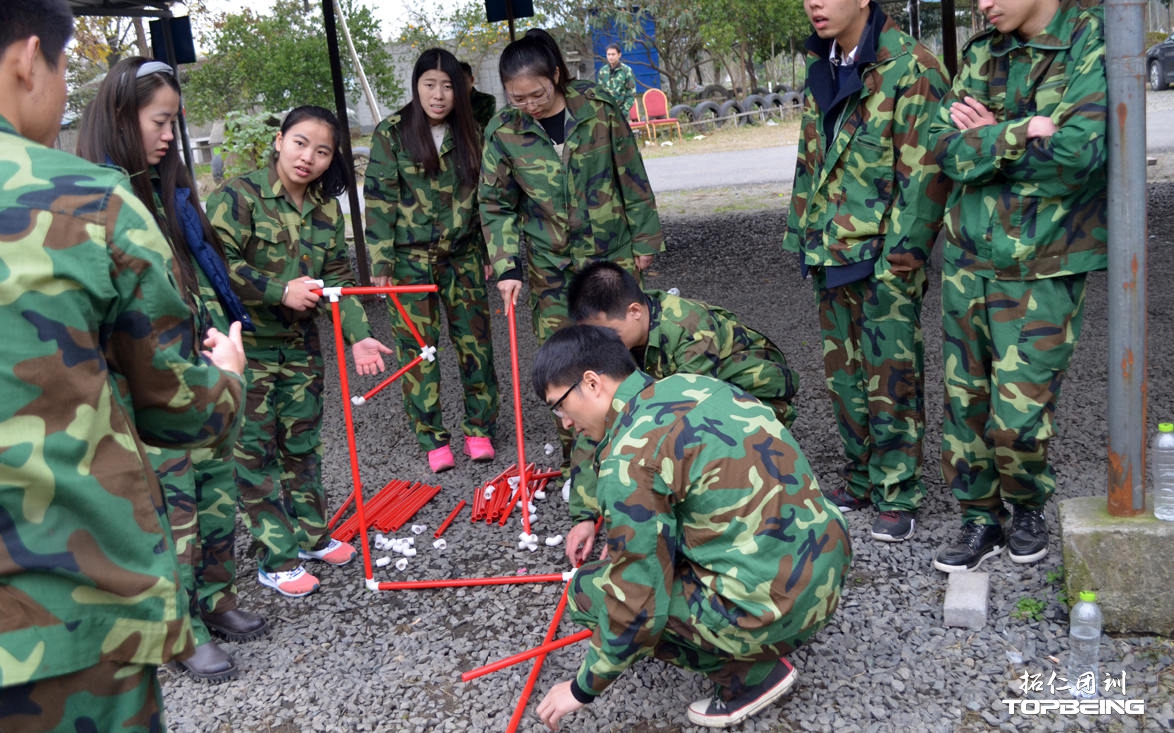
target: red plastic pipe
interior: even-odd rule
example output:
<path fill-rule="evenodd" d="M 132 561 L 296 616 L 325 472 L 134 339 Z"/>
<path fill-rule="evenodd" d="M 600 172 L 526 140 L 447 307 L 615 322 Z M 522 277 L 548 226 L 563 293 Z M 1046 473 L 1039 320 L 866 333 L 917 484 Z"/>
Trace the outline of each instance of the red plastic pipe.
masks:
<path fill-rule="evenodd" d="M 528 504 L 529 495 L 526 491 L 527 485 L 524 436 L 522 413 L 521 387 L 517 336 L 516 313 L 515 304 L 511 301 L 507 307 L 507 317 L 509 333 L 512 375 L 514 390 L 514 402 L 517 450 L 518 454 L 519 487 L 524 501 L 522 508 L 523 529 L 526 534 L 531 534 L 531 528 Z"/>
<path fill-rule="evenodd" d="M 538 574 L 476 578 L 379 582 L 379 590 L 413 590 L 496 585 L 522 584 L 533 583 L 563 581 L 564 577 L 562 573 L 551 573 L 547 574 Z"/>
<path fill-rule="evenodd" d="M 425 285 L 399 285 L 377 286 L 351 286 L 339 288 L 339 294 L 343 296 L 354 295 L 371 295 L 405 293 L 438 292 L 438 286 L 434 284 Z M 311 290 L 320 296 L 323 289 L 315 288 Z"/>
<path fill-rule="evenodd" d="M 423 359 L 423 355 L 418 355 L 407 364 L 389 376 L 362 396 L 364 402 L 368 400 L 405 374 L 408 371 L 421 362 Z"/>
<path fill-rule="evenodd" d="M 434 538 L 440 538 L 455 519 L 460 512 L 467 504 L 466 500 L 462 499 L 442 523 L 434 533 Z"/>
<path fill-rule="evenodd" d="M 413 335 L 418 345 L 422 348 L 425 346 L 425 342 L 407 312 L 397 297 L 393 293 L 390 297 L 404 321 Z M 435 290 L 437 286 L 430 286 Z"/>
<path fill-rule="evenodd" d="M 584 629 L 576 633 L 558 640 L 546 643 L 528 650 L 461 674 L 461 680 L 465 682 L 528 660 L 530 659 L 573 644 L 590 637 L 594 632 L 590 629 Z"/>
<path fill-rule="evenodd" d="M 523 715 L 541 670 L 543 664 L 548 653 L 544 652 L 536 658 L 533 667 L 520 696 L 513 715 L 506 729 L 506 733 L 515 733 Z M 567 605 L 571 582 L 566 582 L 560 600 L 556 608 L 544 639 L 544 643 L 549 643 L 553 641 L 556 634 Z"/>

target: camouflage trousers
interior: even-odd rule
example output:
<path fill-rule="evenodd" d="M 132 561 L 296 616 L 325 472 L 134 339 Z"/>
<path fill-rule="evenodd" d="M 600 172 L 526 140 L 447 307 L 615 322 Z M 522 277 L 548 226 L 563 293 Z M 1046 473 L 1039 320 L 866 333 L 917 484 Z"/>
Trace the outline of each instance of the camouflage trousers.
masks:
<path fill-rule="evenodd" d="M 166 730 L 163 718 L 163 699 L 156 666 L 131 664 L 103 659 L 96 665 L 67 674 L 38 680 L 0 689 L 0 729 L 7 733 L 45 733 L 61 731 L 118 731 L 122 733 L 158 733 Z"/>
<path fill-rule="evenodd" d="M 449 337 L 456 354 L 463 391 L 465 413 L 462 428 L 465 435 L 494 438 L 499 407 L 499 397 L 490 326 L 490 315 L 483 257 L 476 246 L 466 246 L 463 252 L 435 255 L 425 247 L 397 248 L 392 280 L 396 284 L 436 284 L 439 292 L 403 294 L 397 296 L 426 344 L 439 344 L 441 305 L 447 320 Z M 444 428 L 440 394 L 441 376 L 439 362 L 424 360 L 400 377 L 405 412 L 414 427 L 418 441 L 425 450 L 431 450 L 450 443 L 450 433 Z M 392 302 L 388 302 L 399 364 L 405 365 L 420 353 L 420 345 Z"/>
<path fill-rule="evenodd" d="M 247 353 L 248 390 L 244 428 L 235 454 L 241 505 L 246 525 L 252 534 L 254 551 L 259 551 L 258 566 L 268 572 L 291 570 L 299 565 L 298 551 L 314 549 L 326 538 L 325 492 L 322 482 L 322 447 L 320 437 L 324 365 L 317 339 L 306 350 L 294 348 L 274 349 Z"/>
<path fill-rule="evenodd" d="M 825 625 L 838 604 L 841 585 L 840 578 L 831 583 L 814 608 L 794 607 L 775 624 L 745 634 L 732 624 L 718 630 L 707 618 L 701 607 L 723 608 L 727 603 L 700 582 L 690 568 L 677 567 L 679 574 L 673 580 L 668 616 L 661 634 L 650 655 L 669 664 L 703 674 L 718 686 L 726 699 L 736 696 L 745 688 L 758 684 L 770 673 L 780 658 L 792 652 Z M 605 608 L 608 601 L 593 584 L 581 584 L 573 578 L 569 606 L 574 621 L 593 630 L 600 624 L 591 608 Z"/>
<path fill-rule="evenodd" d="M 168 450 L 149 449 L 148 454 L 160 481 L 179 565 L 180 580 L 189 598 L 193 630 L 197 644 L 204 644 L 212 638 L 201 618 L 201 612 L 220 613 L 237 608 L 237 591 L 235 584 L 234 546 L 237 497 L 235 462 L 228 456 L 218 456 L 210 449 L 183 452 Z"/>
<path fill-rule="evenodd" d="M 572 323 L 569 314 L 569 286 L 575 275 L 595 260 L 589 260 L 562 267 L 554 261 L 552 254 L 531 249 L 528 265 L 529 304 L 532 312 L 532 325 L 539 347 L 555 332 Z M 570 477 L 573 458 L 574 435 L 563 427 L 560 419 L 553 418 L 562 449 L 562 470 L 564 479 Z M 642 283 L 642 274 L 635 266 L 635 258 L 630 254 L 610 260 L 631 273 Z"/>
<path fill-rule="evenodd" d="M 1055 432 L 1055 415 L 1062 379 L 1076 348 L 1082 325 L 1087 276 L 1082 274 L 1026 281 L 993 280 L 979 277 L 946 264 L 943 270 L 942 282 L 945 400 L 941 460 L 943 480 L 960 502 L 964 521 L 990 525 L 1009 516 L 1003 501 L 1033 509 L 1042 507 L 1054 492 L 1057 479 L 1047 459 L 1047 444 Z"/>
<path fill-rule="evenodd" d="M 921 268 L 906 280 L 897 276 L 871 277 L 835 288 L 825 288 L 825 274 L 818 270 L 813 277 L 818 303 L 826 381 L 847 462 L 843 471 L 849 493 L 870 500 L 878 510 L 916 511 L 924 497 L 921 462 L 924 430 L 924 346 L 921 325 L 921 306 L 928 279 Z"/>

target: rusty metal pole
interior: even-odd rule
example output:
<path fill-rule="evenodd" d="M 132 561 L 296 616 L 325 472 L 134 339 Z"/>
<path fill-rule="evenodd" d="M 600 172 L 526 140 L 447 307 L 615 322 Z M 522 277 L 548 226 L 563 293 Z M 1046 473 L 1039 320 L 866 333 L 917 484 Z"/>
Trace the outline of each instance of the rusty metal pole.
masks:
<path fill-rule="evenodd" d="M 1147 374 L 1146 347 L 1147 264 L 1145 82 L 1143 30 L 1144 4 L 1141 0 L 1105 0 L 1106 60 L 1108 90 L 1108 235 L 1109 257 L 1108 276 L 1109 372 L 1108 513 L 1114 516 L 1132 516 L 1145 510 L 1145 443 Z"/>

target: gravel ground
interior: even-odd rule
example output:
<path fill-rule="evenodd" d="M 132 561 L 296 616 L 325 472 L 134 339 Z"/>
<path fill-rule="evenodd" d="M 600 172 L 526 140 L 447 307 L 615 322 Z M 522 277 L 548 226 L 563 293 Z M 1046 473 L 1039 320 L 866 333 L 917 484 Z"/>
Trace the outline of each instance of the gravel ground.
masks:
<path fill-rule="evenodd" d="M 1166 730 L 1174 728 L 1174 641 L 1153 636 L 1106 636 L 1101 649 L 1102 670 L 1125 678 L 1126 697 L 1146 701 L 1145 715 L 1027 717 L 1009 714 L 1003 700 L 1023 697 L 1018 678 L 1025 673 L 1049 676 L 1066 657 L 1066 607 L 1062 604 L 1055 500 L 1046 509 L 1053 536 L 1046 559 L 1024 568 L 1002 558 L 983 564 L 992 581 L 988 625 L 979 631 L 944 628 L 941 610 L 948 576 L 931 568 L 932 553 L 958 531 L 957 503 L 942 486 L 937 466 L 941 423 L 940 303 L 936 285 L 925 302 L 927 420 L 925 475 L 928 493 L 913 540 L 892 546 L 869 539 L 872 511 L 848 514 L 855 551 L 841 606 L 828 626 L 792 657 L 800 679 L 790 696 L 743 724 L 741 731 L 809 731 Z M 284 599 L 256 584 L 254 560 L 240 560 L 241 606 L 268 614 L 274 629 L 265 640 L 227 646 L 242 671 L 238 680 L 219 685 L 199 684 L 169 669 L 161 670 L 169 725 L 173 731 L 498 731 L 505 730 L 531 665 L 520 665 L 464 684 L 459 673 L 540 643 L 558 598 L 558 584 L 406 592 L 366 591 L 361 566 L 313 569 L 323 581 L 321 592 L 303 599 Z M 810 285 L 799 279 L 796 263 L 778 249 L 785 212 L 781 206 L 764 212 L 665 218 L 670 251 L 659 259 L 648 285 L 723 305 L 779 343 L 802 379 L 795 434 L 822 482 L 834 486 L 841 457 L 830 407 L 823 385 L 818 329 Z M 458 456 L 456 469 L 439 477 L 443 490 L 415 518 L 430 528 L 406 572 L 376 568 L 375 579 L 470 577 L 566 570 L 562 547 L 516 550 L 518 526 L 471 524 L 467 508 L 446 534 L 447 550 L 431 548 L 431 533 L 460 499 L 513 462 L 515 441 L 507 323 L 498 312 L 494 336 L 503 403 L 495 463 L 475 465 Z M 1058 472 L 1058 499 L 1106 493 L 1107 331 L 1105 276 L 1092 275 L 1082 338 L 1061 399 L 1052 456 Z M 683 708 L 710 691 L 702 677 L 653 661 L 639 662 L 594 704 L 564 720 L 564 730 L 694 732 Z M 1174 275 L 1174 182 L 1150 182 L 1150 258 L 1148 435 L 1159 420 L 1174 416 L 1174 340 L 1160 336 L 1170 325 L 1174 296 L 1155 285 Z M 354 411 L 360 464 L 367 497 L 392 478 L 434 482 L 392 390 Z M 331 368 L 324 428 L 328 494 L 333 509 L 352 488 L 337 379 Z M 557 441 L 549 414 L 527 386 L 534 344 L 527 322 L 519 328 L 527 457 L 549 465 L 542 448 Z M 573 647 L 549 655 L 519 731 L 542 731 L 533 708 L 549 686 L 572 675 L 582 654 Z M 542 537 L 567 531 L 563 504 L 554 491 L 539 507 L 535 530 Z M 458 386 L 448 345 L 441 343 L 446 421 L 459 430 Z M 388 336 L 382 304 L 368 306 L 380 337 Z M 1024 619 L 1016 610 L 1034 601 L 1044 607 L 1038 619 Z M 351 380 L 356 394 L 376 384 L 370 379 Z M 238 533 L 238 557 L 245 558 L 244 531 Z M 565 620 L 559 636 L 578 630 Z M 1044 692 L 1027 694 L 1034 701 L 1053 697 Z"/>

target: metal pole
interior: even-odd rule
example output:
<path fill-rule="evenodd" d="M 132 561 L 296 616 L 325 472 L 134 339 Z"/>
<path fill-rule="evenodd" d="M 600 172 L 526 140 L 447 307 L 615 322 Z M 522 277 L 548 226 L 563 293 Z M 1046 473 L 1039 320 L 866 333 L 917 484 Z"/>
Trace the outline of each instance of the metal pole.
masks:
<path fill-rule="evenodd" d="M 363 67 L 356 52 L 346 19 L 341 6 L 336 0 L 334 4 L 339 24 L 346 42 L 351 59 L 357 74 L 367 102 L 372 114 L 372 118 L 377 124 L 382 118 L 377 100 L 370 86 Z"/>
<path fill-rule="evenodd" d="M 1106 65 L 1108 93 L 1108 275 L 1109 371 L 1108 512 L 1114 516 L 1131 516 L 1145 511 L 1145 443 L 1147 376 L 1146 281 L 1147 276 L 1146 227 L 1146 147 L 1143 41 L 1144 4 L 1138 0 L 1105 0 Z"/>
<path fill-rule="evenodd" d="M 958 67 L 958 55 L 955 5 L 954 0 L 942 0 L 940 5 L 942 24 L 942 50 L 943 60 L 951 78 L 957 75 Z"/>
<path fill-rule="evenodd" d="M 337 32 L 333 7 L 333 0 L 322 0 L 324 27 L 326 33 L 336 108 L 343 132 L 340 143 L 341 153 L 348 163 L 346 168 L 349 172 L 347 190 L 358 271 L 359 284 L 366 286 L 370 284 L 370 270 L 363 232 L 363 226 L 359 199 L 354 174 L 349 124 Z"/>
<path fill-rule="evenodd" d="M 181 105 L 178 113 L 176 122 L 180 133 L 181 146 L 192 183 L 195 187 L 197 179 L 193 154 L 184 111 Z M 162 18 L 162 27 L 164 34 L 164 45 L 167 63 L 174 69 L 177 81 L 179 72 L 170 14 Z"/>

